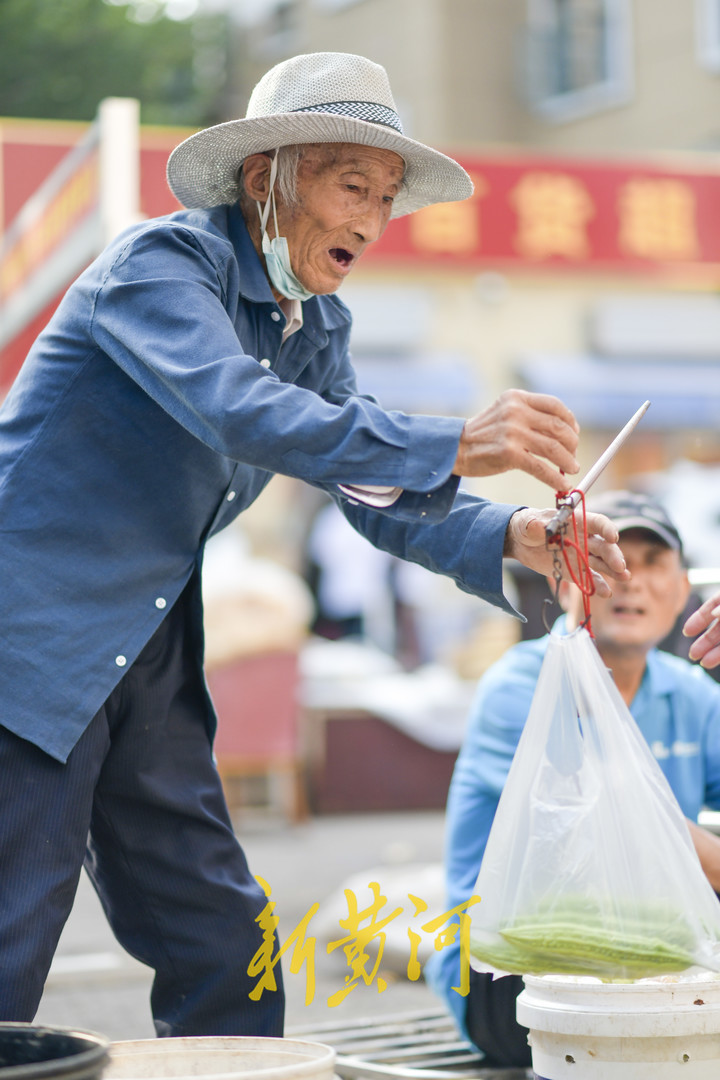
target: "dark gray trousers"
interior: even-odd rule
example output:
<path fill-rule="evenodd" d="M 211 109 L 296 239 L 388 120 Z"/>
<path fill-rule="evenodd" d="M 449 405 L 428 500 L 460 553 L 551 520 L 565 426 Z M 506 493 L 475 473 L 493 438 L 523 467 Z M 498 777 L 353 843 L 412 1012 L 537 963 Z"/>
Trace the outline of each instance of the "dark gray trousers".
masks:
<path fill-rule="evenodd" d="M 84 862 L 114 933 L 126 951 L 156 971 L 150 1000 L 157 1033 L 164 1036 L 238 1035 L 281 1036 L 285 1003 L 279 964 L 275 969 L 278 991 L 265 991 L 257 1003 L 248 997 L 259 977 L 248 977 L 248 967 L 264 938 L 256 919 L 266 902 L 234 835 L 211 751 L 204 687 L 198 677 L 190 612 L 197 583 L 191 584 L 84 733 L 64 765 L 0 726 L 0 1021 L 32 1021 L 60 935 L 71 909 Z"/>

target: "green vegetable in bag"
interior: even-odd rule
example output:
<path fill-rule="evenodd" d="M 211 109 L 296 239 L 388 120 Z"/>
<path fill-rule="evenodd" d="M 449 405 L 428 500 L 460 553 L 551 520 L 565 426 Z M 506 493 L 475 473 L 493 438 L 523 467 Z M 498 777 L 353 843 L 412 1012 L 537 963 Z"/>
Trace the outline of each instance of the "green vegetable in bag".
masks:
<path fill-rule="evenodd" d="M 585 897 L 569 895 L 548 908 L 518 916 L 512 923 L 498 927 L 498 936 L 471 936 L 470 951 L 477 959 L 512 973 L 525 974 L 562 973 L 634 979 L 681 971 L 693 965 L 694 935 L 683 915 L 662 901 L 646 903 L 640 908 L 635 904 L 609 910 Z"/>

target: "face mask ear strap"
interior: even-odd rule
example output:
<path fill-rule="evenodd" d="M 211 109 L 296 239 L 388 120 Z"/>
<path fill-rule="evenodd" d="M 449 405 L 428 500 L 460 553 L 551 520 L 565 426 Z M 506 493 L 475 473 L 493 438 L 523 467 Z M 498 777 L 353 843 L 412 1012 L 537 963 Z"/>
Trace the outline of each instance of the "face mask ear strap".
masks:
<path fill-rule="evenodd" d="M 274 187 L 277 174 L 277 156 L 278 152 L 276 150 L 271 162 L 269 192 L 264 208 L 258 201 L 257 204 L 261 227 L 261 234 L 265 233 L 271 205 L 272 205 L 275 229 L 275 235 L 278 236 L 278 231 L 276 207 L 274 191 Z"/>

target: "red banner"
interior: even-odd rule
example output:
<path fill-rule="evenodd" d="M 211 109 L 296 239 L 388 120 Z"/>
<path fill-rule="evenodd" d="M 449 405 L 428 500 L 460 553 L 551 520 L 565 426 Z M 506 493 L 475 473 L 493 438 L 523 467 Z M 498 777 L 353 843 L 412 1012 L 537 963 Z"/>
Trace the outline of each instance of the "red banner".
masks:
<path fill-rule="evenodd" d="M 474 197 L 461 203 L 439 204 L 393 222 L 381 240 L 367 251 L 363 261 L 399 259 L 450 265 L 465 264 L 509 269 L 562 268 L 592 272 L 657 272 L 671 268 L 720 272 L 720 160 L 696 157 L 690 166 L 666 168 L 660 163 L 620 163 L 525 156 L 515 158 L 499 156 L 475 157 L 457 156 L 474 180 Z"/>

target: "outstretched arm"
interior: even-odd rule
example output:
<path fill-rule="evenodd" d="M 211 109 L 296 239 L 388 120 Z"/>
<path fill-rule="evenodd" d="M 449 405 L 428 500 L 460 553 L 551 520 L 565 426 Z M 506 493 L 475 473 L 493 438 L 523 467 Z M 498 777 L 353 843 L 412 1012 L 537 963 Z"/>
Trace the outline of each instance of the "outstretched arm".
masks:
<path fill-rule="evenodd" d="M 545 576 L 553 572 L 553 554 L 545 545 L 545 525 L 555 513 L 555 509 L 537 510 L 490 502 L 460 490 L 447 517 L 440 522 L 408 521 L 395 514 L 370 509 L 344 500 L 340 506 L 351 524 L 377 547 L 454 579 L 459 587 L 515 614 L 502 592 L 502 557 L 515 558 L 531 569 Z M 588 514 L 591 560 L 598 593 L 604 596 L 611 595 L 610 587 L 600 574 L 620 581 L 629 577 L 621 551 L 617 545 L 617 530 L 604 515 Z M 563 575 L 568 575 L 563 562 Z"/>

